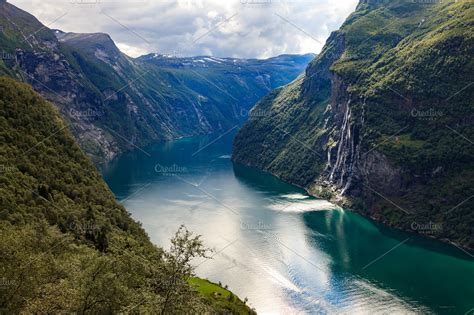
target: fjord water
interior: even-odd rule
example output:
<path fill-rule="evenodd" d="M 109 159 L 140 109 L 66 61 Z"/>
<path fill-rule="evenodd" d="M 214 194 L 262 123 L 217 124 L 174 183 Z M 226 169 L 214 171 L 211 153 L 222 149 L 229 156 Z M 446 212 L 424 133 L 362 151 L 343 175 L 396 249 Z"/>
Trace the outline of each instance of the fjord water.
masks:
<path fill-rule="evenodd" d="M 124 154 L 102 170 L 104 177 L 113 191 L 135 218 L 141 222 L 155 244 L 166 247 L 179 225 L 184 224 L 192 231 L 202 235 L 206 245 L 215 250 L 211 260 L 196 260 L 196 274 L 214 281 L 221 281 L 242 298 L 248 297 L 250 304 L 260 313 L 302 314 L 307 313 L 417 313 L 468 314 L 474 307 L 474 262 L 469 254 L 457 248 L 384 227 L 356 214 L 333 205 L 326 201 L 309 197 L 303 190 L 287 184 L 268 174 L 239 165 L 233 165 L 230 159 L 232 134 L 222 138 L 210 136 L 191 138 L 159 144 Z"/>

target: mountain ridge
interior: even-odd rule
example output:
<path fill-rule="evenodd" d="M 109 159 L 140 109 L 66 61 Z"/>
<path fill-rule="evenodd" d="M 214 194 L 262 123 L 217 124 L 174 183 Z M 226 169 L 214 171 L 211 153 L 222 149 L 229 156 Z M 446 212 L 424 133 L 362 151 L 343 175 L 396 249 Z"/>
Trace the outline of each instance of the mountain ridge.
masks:
<path fill-rule="evenodd" d="M 473 24 L 473 6 L 469 1 L 449 1 L 429 4 L 401 1 L 361 1 L 355 12 L 349 16 L 340 29 L 331 34 L 320 54 L 308 65 L 304 76 L 262 98 L 253 110 L 264 114 L 250 118 L 249 122 L 241 129 L 234 142 L 234 161 L 263 169 L 289 182 L 305 188 L 311 194 L 331 200 L 391 226 L 443 240 L 470 249 L 474 246 L 472 224 L 472 201 L 469 197 L 474 194 L 471 176 L 474 167 L 470 156 L 472 149 L 458 133 L 469 139 L 472 134 L 472 89 L 466 88 L 473 79 L 473 35 L 468 26 Z M 420 232 L 416 226 L 432 222 L 443 228 Z"/>
<path fill-rule="evenodd" d="M 202 134 L 225 132 L 244 121 L 246 112 L 257 100 L 271 89 L 294 79 L 305 67 L 311 56 L 287 58 L 281 58 L 281 64 L 254 60 L 250 68 L 227 63 L 226 67 L 215 62 L 207 62 L 204 67 L 189 69 L 160 64 L 142 59 L 129 57 L 119 50 L 109 35 L 102 33 L 82 34 L 70 33 L 49 29 L 28 13 L 4 1 L 0 6 L 0 25 L 4 31 L 0 35 L 0 44 L 4 47 L 5 57 L 0 60 L 0 73 L 28 83 L 59 108 L 62 115 L 70 125 L 82 148 L 99 164 L 110 160 L 121 152 L 155 142 Z"/>

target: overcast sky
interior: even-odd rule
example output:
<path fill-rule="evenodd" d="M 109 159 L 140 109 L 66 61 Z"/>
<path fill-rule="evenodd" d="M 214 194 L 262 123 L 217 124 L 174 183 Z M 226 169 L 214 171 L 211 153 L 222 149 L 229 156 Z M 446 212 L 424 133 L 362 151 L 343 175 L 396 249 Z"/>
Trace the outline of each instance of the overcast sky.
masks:
<path fill-rule="evenodd" d="M 123 52 L 134 57 L 148 53 L 170 54 L 180 56 L 210 55 L 218 57 L 265 58 L 286 53 L 315 53 L 319 52 L 330 32 L 337 29 L 345 19 L 356 7 L 358 0 L 7 0 L 34 15 L 44 24 L 50 28 L 56 28 L 64 31 L 85 33 L 98 32 L 108 33 Z"/>

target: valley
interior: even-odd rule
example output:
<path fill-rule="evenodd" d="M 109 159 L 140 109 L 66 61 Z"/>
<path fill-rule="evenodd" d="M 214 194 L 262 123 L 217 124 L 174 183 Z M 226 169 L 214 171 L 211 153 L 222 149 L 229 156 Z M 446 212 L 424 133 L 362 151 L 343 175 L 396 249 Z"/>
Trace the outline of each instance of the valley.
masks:
<path fill-rule="evenodd" d="M 474 259 L 457 248 L 415 235 L 394 230 L 323 200 L 309 196 L 304 190 L 286 183 L 269 174 L 238 164 L 233 164 L 230 159 L 234 134 L 230 134 L 207 146 L 218 138 L 217 134 L 185 139 L 149 146 L 142 149 L 150 155 L 138 150 L 123 154 L 109 164 L 102 173 L 108 185 L 136 220 L 140 221 L 154 243 L 166 248 L 176 228 L 183 223 L 193 231 L 204 236 L 205 241 L 216 253 L 212 260 L 198 262 L 196 272 L 200 276 L 226 285 L 242 298 L 247 297 L 249 305 L 259 313 L 300 314 L 330 313 L 334 314 L 415 313 L 463 314 L 470 309 L 474 288 L 466 279 L 474 277 Z M 394 251 L 379 257 L 401 243 Z"/>
<path fill-rule="evenodd" d="M 68 122 L 77 140 L 85 152 L 98 164 L 109 161 L 119 153 L 154 142 L 170 140 L 188 136 L 226 131 L 238 127 L 247 119 L 249 110 L 257 100 L 271 90 L 295 79 L 315 55 L 283 55 L 265 60 L 229 58 L 198 57 L 190 58 L 153 54 L 132 58 L 121 52 L 109 35 L 102 33 L 87 34 L 71 33 L 50 29 L 28 13 L 2 0 L 0 4 L 0 42 L 5 58 L 0 59 L 0 75 L 6 75 L 31 84 L 35 90 L 58 107 L 62 115 Z"/>
<path fill-rule="evenodd" d="M 66 6 L 82 19 L 62 19 L 68 12 L 47 23 L 41 21 L 66 5 L 43 0 L 41 10 L 29 3 L 0 1 L 0 314 L 443 314 L 472 314 L 474 267 L 474 146 L 474 6 L 472 0 L 421 1 L 389 0 L 347 0 L 335 5 L 324 0 L 284 2 L 150 1 L 139 5 L 73 1 Z M 179 48 L 168 54 L 170 43 Z M 148 42 L 140 33 L 157 41 Z M 38 16 L 22 9 L 23 4 Z"/>

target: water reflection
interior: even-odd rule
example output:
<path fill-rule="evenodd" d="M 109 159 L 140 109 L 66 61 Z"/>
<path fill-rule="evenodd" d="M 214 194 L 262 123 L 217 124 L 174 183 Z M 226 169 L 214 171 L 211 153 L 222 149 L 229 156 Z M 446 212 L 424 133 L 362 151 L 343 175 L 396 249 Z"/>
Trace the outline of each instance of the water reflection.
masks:
<path fill-rule="evenodd" d="M 154 146 L 146 149 L 152 157 L 139 152 L 125 154 L 104 169 L 104 176 L 111 188 L 135 218 L 142 222 L 153 242 L 162 246 L 169 246 L 169 240 L 180 224 L 186 224 L 188 228 L 203 236 L 206 245 L 216 250 L 212 260 L 196 262 L 198 275 L 214 281 L 221 281 L 243 298 L 248 296 L 250 304 L 262 313 L 270 312 L 287 314 L 302 313 L 409 313 L 414 312 L 463 313 L 473 307 L 469 297 L 474 296 L 474 288 L 466 279 L 474 279 L 474 266 L 472 262 L 453 255 L 442 254 L 454 250 L 438 243 L 418 239 L 405 233 L 385 228 L 349 211 L 341 209 L 325 201 L 309 197 L 304 191 L 282 182 L 273 176 L 239 165 L 232 165 L 230 159 L 231 139 L 223 139 L 195 155 L 192 155 L 213 140 L 205 137 L 178 141 Z M 157 172 L 156 164 L 163 166 Z M 409 237 L 407 243 L 399 244 Z"/>

